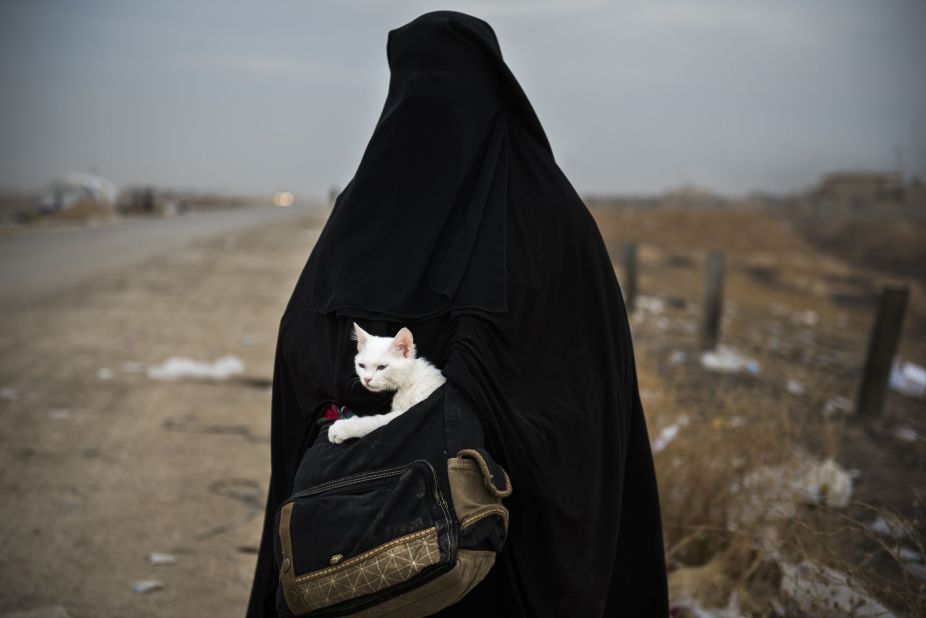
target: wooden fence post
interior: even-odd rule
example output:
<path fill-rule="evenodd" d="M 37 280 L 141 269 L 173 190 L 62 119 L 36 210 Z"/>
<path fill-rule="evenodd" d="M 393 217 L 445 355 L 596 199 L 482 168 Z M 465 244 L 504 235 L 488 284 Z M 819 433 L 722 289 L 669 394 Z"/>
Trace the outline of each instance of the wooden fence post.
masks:
<path fill-rule="evenodd" d="M 719 252 L 710 252 L 707 259 L 702 328 L 700 345 L 702 349 L 706 350 L 715 348 L 719 340 L 722 312 L 722 304 L 724 273 L 724 254 Z"/>
<path fill-rule="evenodd" d="M 634 241 L 624 245 L 623 258 L 623 276 L 622 287 L 626 309 L 629 315 L 634 311 L 637 292 L 637 245 Z"/>
<path fill-rule="evenodd" d="M 908 287 L 885 287 L 882 292 L 877 315 L 871 332 L 866 360 L 858 395 L 856 410 L 860 417 L 876 418 L 880 416 L 888 388 L 892 362 L 898 346 L 909 291 Z"/>

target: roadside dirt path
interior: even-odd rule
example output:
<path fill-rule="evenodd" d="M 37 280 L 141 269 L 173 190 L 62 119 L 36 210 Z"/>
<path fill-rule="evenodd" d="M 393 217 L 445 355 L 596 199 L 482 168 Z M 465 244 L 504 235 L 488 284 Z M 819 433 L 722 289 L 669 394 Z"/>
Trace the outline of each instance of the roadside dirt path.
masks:
<path fill-rule="evenodd" d="M 252 573 L 269 468 L 268 435 L 273 352 L 278 322 L 293 285 L 315 239 L 321 219 L 308 213 L 235 229 L 147 258 L 132 268 L 108 272 L 25 308 L 0 305 L 0 428 L 0 613 L 59 604 L 73 617 L 120 616 L 243 616 Z M 239 357 L 245 363 L 245 375 L 225 381 L 156 381 L 145 370 L 175 355 L 211 362 L 227 353 Z M 160 579 L 164 588 L 143 595 L 132 591 L 134 581 Z M 156 566 L 147 560 L 154 551 L 174 554 L 176 563 Z"/>

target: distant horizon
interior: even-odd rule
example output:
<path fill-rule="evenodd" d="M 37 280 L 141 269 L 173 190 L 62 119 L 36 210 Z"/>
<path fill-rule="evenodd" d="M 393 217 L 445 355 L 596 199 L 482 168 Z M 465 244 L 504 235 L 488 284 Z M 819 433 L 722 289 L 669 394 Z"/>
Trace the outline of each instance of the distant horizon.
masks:
<path fill-rule="evenodd" d="M 846 174 L 896 174 L 898 170 L 842 169 L 822 173 L 816 181 L 807 185 L 790 189 L 774 190 L 753 190 L 742 192 L 723 192 L 708 186 L 695 183 L 688 183 L 647 192 L 631 192 L 611 191 L 605 192 L 583 191 L 576 187 L 577 193 L 584 198 L 643 198 L 658 197 L 687 191 L 701 192 L 721 198 L 744 199 L 755 197 L 789 197 L 816 189 L 828 176 Z M 271 198 L 274 193 L 290 190 L 285 187 L 270 192 L 236 192 L 219 189 L 174 187 L 149 184 L 130 184 L 122 186 L 117 185 L 118 191 L 152 188 L 157 192 L 196 196 L 220 196 L 232 198 Z M 32 189 L 0 186 L 0 195 L 40 195 L 48 186 Z M 298 204 L 301 199 L 315 199 L 326 202 L 330 189 L 323 192 L 293 192 Z M 905 185 L 924 184 L 924 179 L 914 175 L 903 175 L 902 181 Z M 105 177 L 104 175 L 87 172 L 78 172 Z M 344 187 L 336 187 L 339 194 Z"/>
<path fill-rule="evenodd" d="M 919 61 L 926 56 L 926 3 L 916 0 L 819 0 L 813 3 L 719 0 L 474 0 L 438 5 L 428 0 L 397 0 L 387 6 L 375 0 L 318 0 L 311 3 L 254 4 L 225 1 L 137 3 L 89 0 L 79 3 L 3 3 L 0 8 L 0 188 L 5 191 L 42 191 L 52 179 L 70 172 L 95 172 L 122 187 L 151 185 L 184 191 L 259 196 L 281 191 L 325 197 L 331 186 L 344 187 L 355 171 L 380 112 L 389 79 L 385 56 L 386 32 L 434 8 L 456 8 L 486 19 L 496 30 L 504 56 L 537 111 L 561 168 L 581 195 L 657 195 L 694 185 L 722 195 L 789 194 L 810 188 L 826 174 L 847 171 L 902 172 L 905 178 L 926 178 L 926 84 Z"/>

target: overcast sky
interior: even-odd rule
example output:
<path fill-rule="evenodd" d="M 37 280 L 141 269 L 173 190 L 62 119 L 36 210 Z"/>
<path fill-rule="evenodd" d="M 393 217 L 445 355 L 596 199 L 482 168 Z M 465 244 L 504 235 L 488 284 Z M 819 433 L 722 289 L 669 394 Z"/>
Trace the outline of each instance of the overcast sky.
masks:
<path fill-rule="evenodd" d="M 495 27 L 505 58 L 539 114 L 560 165 L 580 192 L 655 192 L 691 183 L 726 192 L 785 191 L 811 185 L 821 173 L 839 169 L 897 169 L 926 178 L 926 3 L 921 0 L 706 0 L 688 1 L 476 0 L 442 3 L 406 0 L 321 0 L 240 2 L 0 0 L 0 188 L 34 188 L 67 171 L 96 171 L 120 184 L 147 183 L 179 188 L 257 193 L 284 189 L 321 194 L 331 185 L 343 186 L 353 174 L 383 104 L 388 81 L 385 48 L 387 32 L 426 11 L 449 8 L 480 16 Z"/>

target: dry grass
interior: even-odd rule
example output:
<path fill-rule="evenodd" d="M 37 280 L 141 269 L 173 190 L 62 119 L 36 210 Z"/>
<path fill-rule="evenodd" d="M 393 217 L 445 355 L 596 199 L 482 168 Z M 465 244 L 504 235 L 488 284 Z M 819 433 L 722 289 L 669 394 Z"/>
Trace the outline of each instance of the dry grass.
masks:
<path fill-rule="evenodd" d="M 677 437 L 656 454 L 673 600 L 695 599 L 705 607 L 726 607 L 734 592 L 739 613 L 755 616 L 796 615 L 872 615 L 859 605 L 854 611 L 805 606 L 802 614 L 794 601 L 781 594 L 783 576 L 794 577 L 788 566 L 808 560 L 848 575 L 852 590 L 867 592 L 899 615 L 926 615 L 926 587 L 905 569 L 896 549 L 900 544 L 923 554 L 926 447 L 922 401 L 890 393 L 880 422 L 864 422 L 849 414 L 823 415 L 827 401 L 840 396 L 854 400 L 879 287 L 888 283 L 904 283 L 912 287 L 899 355 L 924 365 L 926 360 L 926 307 L 920 282 L 851 265 L 822 253 L 796 233 L 787 220 L 752 211 L 708 210 L 628 210 L 601 208 L 593 211 L 609 247 L 616 249 L 630 240 L 640 244 L 639 293 L 644 297 L 631 321 L 651 439 L 657 440 L 664 428 L 679 424 Z M 724 375 L 702 368 L 696 346 L 705 253 L 710 250 L 722 250 L 728 258 L 722 342 L 759 362 L 758 374 Z M 858 473 L 851 502 L 844 509 L 807 504 L 794 495 L 789 483 L 827 457 Z M 868 526 L 879 515 L 901 518 L 911 530 L 894 539 L 875 534 Z M 913 443 L 899 440 L 893 432 L 899 427 L 912 428 L 921 436 Z M 796 395 L 787 388 L 788 380 L 799 382 L 805 392 Z"/>

